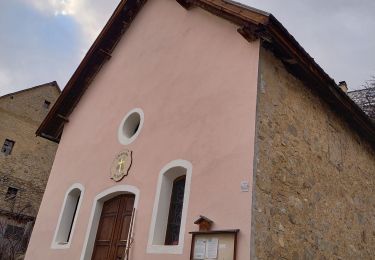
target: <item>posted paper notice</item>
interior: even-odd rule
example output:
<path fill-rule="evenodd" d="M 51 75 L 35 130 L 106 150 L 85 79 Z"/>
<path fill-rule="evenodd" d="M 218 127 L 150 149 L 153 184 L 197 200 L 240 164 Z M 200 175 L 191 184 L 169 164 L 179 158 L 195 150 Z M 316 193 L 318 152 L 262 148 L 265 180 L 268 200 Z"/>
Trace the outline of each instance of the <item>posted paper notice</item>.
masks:
<path fill-rule="evenodd" d="M 194 252 L 194 259 L 198 260 L 202 260 L 205 259 L 206 245 L 206 240 L 202 239 L 198 239 L 195 241 Z"/>
<path fill-rule="evenodd" d="M 218 250 L 219 240 L 218 238 L 213 238 L 206 241 L 206 256 L 205 254 L 206 259 L 217 259 L 218 254 Z"/>

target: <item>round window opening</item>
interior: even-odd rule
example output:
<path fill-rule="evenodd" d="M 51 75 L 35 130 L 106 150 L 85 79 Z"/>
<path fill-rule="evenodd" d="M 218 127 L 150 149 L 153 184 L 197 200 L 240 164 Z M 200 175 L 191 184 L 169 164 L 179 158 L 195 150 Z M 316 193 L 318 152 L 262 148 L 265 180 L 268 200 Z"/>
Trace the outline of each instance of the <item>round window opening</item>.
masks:
<path fill-rule="evenodd" d="M 119 142 L 124 145 L 129 144 L 135 140 L 139 134 L 140 131 L 143 125 L 144 115 L 142 110 L 138 108 L 131 110 L 123 119 L 118 130 L 118 134 Z"/>

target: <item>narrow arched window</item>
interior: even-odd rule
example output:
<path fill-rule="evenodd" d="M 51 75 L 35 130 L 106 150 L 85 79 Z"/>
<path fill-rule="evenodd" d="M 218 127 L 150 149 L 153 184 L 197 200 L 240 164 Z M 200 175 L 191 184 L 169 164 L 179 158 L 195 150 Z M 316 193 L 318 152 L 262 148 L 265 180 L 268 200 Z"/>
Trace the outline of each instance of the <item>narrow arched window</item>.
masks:
<path fill-rule="evenodd" d="M 79 208 L 82 198 L 83 187 L 79 184 L 74 184 L 68 191 L 65 196 L 63 206 L 60 215 L 55 233 L 54 240 L 52 246 L 54 248 L 60 248 L 69 247 L 73 233 L 76 220 Z"/>
<path fill-rule="evenodd" d="M 184 195 L 186 176 L 184 175 L 179 177 L 174 180 L 173 185 L 170 204 L 168 220 L 166 234 L 165 245 L 178 245 L 181 222 Z"/>
<path fill-rule="evenodd" d="M 154 207 L 150 229 L 147 252 L 150 253 L 182 254 L 183 250 L 187 212 L 189 198 L 192 167 L 190 162 L 183 160 L 176 160 L 167 164 L 160 172 L 156 191 Z"/>

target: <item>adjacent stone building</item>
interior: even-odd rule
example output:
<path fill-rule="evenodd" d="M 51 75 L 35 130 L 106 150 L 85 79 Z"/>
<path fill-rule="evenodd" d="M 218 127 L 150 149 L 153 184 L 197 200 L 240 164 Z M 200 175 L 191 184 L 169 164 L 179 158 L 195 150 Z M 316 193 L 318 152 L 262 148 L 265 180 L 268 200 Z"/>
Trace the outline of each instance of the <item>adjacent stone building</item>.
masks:
<path fill-rule="evenodd" d="M 318 94 L 314 86 L 308 87 L 307 83 L 297 79 L 287 71 L 286 66 L 269 51 L 263 48 L 259 51 L 261 57 L 259 90 L 258 95 L 256 150 L 253 201 L 253 238 L 254 248 L 252 252 L 255 259 L 373 259 L 375 255 L 375 177 L 375 156 L 374 143 L 363 137 L 356 126 L 345 121 L 346 113 L 337 113 L 335 106 L 329 106 L 322 96 Z"/>
<path fill-rule="evenodd" d="M 0 259 L 9 259 L 20 251 L 24 250 L 26 245 L 43 196 L 57 147 L 57 144 L 42 138 L 36 137 L 35 132 L 39 125 L 45 117 L 61 92 L 56 82 L 51 82 L 0 97 L 0 208 Z M 9 253 L 12 256 L 4 256 Z"/>

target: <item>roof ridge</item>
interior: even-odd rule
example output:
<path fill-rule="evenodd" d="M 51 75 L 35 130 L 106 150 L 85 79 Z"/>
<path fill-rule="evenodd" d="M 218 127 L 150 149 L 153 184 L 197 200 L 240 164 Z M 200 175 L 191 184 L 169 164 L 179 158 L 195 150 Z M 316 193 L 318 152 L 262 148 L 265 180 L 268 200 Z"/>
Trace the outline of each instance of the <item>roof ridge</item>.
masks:
<path fill-rule="evenodd" d="M 14 95 L 18 94 L 35 89 L 41 87 L 48 86 L 52 86 L 57 88 L 60 93 L 61 93 L 61 90 L 56 81 L 52 81 L 50 82 L 38 85 L 24 89 L 9 93 L 2 96 L 0 96 L 0 98 L 4 98 L 5 97 Z"/>

